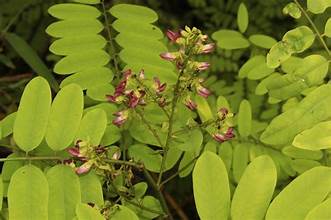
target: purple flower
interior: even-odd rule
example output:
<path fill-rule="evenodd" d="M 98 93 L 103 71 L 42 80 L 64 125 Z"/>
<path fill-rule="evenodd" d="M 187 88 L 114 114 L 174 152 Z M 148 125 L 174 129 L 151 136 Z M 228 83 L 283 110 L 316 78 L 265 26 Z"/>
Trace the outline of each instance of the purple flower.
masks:
<path fill-rule="evenodd" d="M 208 69 L 210 65 L 208 62 L 201 62 L 197 64 L 197 69 L 198 71 L 202 71 Z"/>
<path fill-rule="evenodd" d="M 135 108 L 138 105 L 140 101 L 140 97 L 137 96 L 134 92 L 135 91 L 131 91 L 128 95 L 127 93 L 128 100 L 129 98 L 128 102 L 128 106 L 131 108 Z"/>
<path fill-rule="evenodd" d="M 167 30 L 166 34 L 168 38 L 171 42 L 176 42 L 176 41 L 180 36 L 181 38 L 181 34 L 178 32 L 174 32 L 170 30 Z"/>
<path fill-rule="evenodd" d="M 229 127 L 226 132 L 225 135 L 226 139 L 228 140 L 236 136 L 234 134 L 233 131 L 234 131 L 232 127 Z"/>
<path fill-rule="evenodd" d="M 214 51 L 215 45 L 214 43 L 210 43 L 210 44 L 203 45 L 201 49 L 201 53 L 202 53 L 206 54 Z"/>
<path fill-rule="evenodd" d="M 186 99 L 185 105 L 186 107 L 193 111 L 194 110 L 197 108 L 197 104 L 195 103 L 190 99 L 188 99 L 187 101 Z"/>
<path fill-rule="evenodd" d="M 165 53 L 161 53 L 160 56 L 161 58 L 168 61 L 172 61 L 176 59 L 176 57 L 173 53 L 167 52 L 163 52 Z"/>
<path fill-rule="evenodd" d="M 81 165 L 81 166 L 75 169 L 75 172 L 78 174 L 83 174 L 89 172 L 90 168 L 91 170 L 92 163 L 88 162 L 85 162 L 85 163 Z"/>
<path fill-rule="evenodd" d="M 123 111 L 119 111 L 113 114 L 113 115 L 117 117 L 111 122 L 115 125 L 119 127 L 123 124 L 125 123 L 128 118 L 128 111 L 126 110 L 121 110 Z"/>
<path fill-rule="evenodd" d="M 223 142 L 227 140 L 225 136 L 224 135 L 219 133 L 216 133 L 211 136 L 217 141 L 222 143 Z"/>
<path fill-rule="evenodd" d="M 158 94 L 162 92 L 166 89 L 167 84 L 165 83 L 161 84 L 161 83 L 158 77 L 154 77 L 154 86 L 156 90 L 156 94 L 157 92 Z"/>
<path fill-rule="evenodd" d="M 202 97 L 206 98 L 211 94 L 209 90 L 206 88 L 200 85 L 197 87 L 197 91 L 198 95 L 202 96 Z"/>

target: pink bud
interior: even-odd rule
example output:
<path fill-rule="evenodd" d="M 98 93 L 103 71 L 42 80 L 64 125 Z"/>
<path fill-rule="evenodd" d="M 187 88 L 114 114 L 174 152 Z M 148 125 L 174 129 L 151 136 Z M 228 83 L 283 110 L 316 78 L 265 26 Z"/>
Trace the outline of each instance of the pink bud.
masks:
<path fill-rule="evenodd" d="M 67 149 L 68 153 L 75 157 L 80 157 L 81 156 L 79 148 L 75 147 L 72 147 Z"/>
<path fill-rule="evenodd" d="M 127 110 L 124 110 L 117 112 L 112 115 L 114 115 L 117 117 L 111 122 L 115 125 L 119 127 L 126 122 L 127 118 L 128 118 L 128 114 Z"/>
<path fill-rule="evenodd" d="M 166 34 L 170 41 L 172 42 L 176 42 L 176 41 L 180 36 L 181 38 L 181 36 L 179 32 L 174 32 L 170 30 L 167 30 Z"/>
<path fill-rule="evenodd" d="M 206 98 L 210 95 L 210 91 L 204 87 L 200 85 L 199 85 L 197 89 L 198 96 L 199 95 L 203 97 Z"/>
<path fill-rule="evenodd" d="M 188 108 L 193 111 L 194 110 L 197 108 L 197 104 L 195 103 L 190 99 L 186 100 L 185 106 Z"/>
<path fill-rule="evenodd" d="M 79 167 L 75 169 L 75 172 L 78 174 L 83 174 L 89 172 L 90 169 L 92 165 L 90 162 L 86 162 Z"/>
<path fill-rule="evenodd" d="M 130 108 L 134 108 L 138 105 L 140 100 L 138 96 L 133 92 L 135 91 L 131 91 L 127 96 L 129 98 L 128 105 Z"/>
<path fill-rule="evenodd" d="M 163 52 L 165 53 L 161 53 L 160 56 L 161 58 L 168 61 L 172 61 L 176 59 L 176 56 L 174 54 L 167 52 Z"/>
<path fill-rule="evenodd" d="M 216 133 L 211 136 L 217 141 L 222 143 L 222 142 L 226 141 L 226 138 L 224 137 L 225 136 L 219 133 Z"/>
<path fill-rule="evenodd" d="M 199 64 L 198 62 L 197 69 L 198 71 L 202 71 L 208 69 L 210 65 L 208 62 L 200 62 Z"/>
<path fill-rule="evenodd" d="M 166 88 L 167 84 L 165 83 L 161 84 L 161 83 L 158 77 L 154 77 L 154 86 L 156 90 L 157 93 L 159 93 L 163 92 Z"/>
<path fill-rule="evenodd" d="M 200 52 L 206 54 L 211 52 L 214 51 L 215 45 L 214 43 L 209 43 L 211 44 L 207 44 L 202 47 L 202 51 Z"/>
<path fill-rule="evenodd" d="M 227 140 L 232 138 L 236 136 L 234 135 L 233 131 L 234 131 L 232 127 L 229 127 L 226 132 L 225 135 L 225 136 Z"/>

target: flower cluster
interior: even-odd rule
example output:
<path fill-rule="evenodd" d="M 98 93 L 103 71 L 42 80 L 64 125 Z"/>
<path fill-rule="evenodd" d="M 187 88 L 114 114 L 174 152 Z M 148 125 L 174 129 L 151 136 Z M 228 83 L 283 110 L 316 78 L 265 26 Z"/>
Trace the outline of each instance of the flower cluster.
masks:
<path fill-rule="evenodd" d="M 153 90 L 153 94 L 147 94 L 147 85 L 149 80 L 145 79 L 145 74 L 143 69 L 138 74 L 134 74 L 130 69 L 123 73 L 123 78 L 118 84 L 115 89 L 114 94 L 110 95 L 106 95 L 108 101 L 113 103 L 120 104 L 124 104 L 124 109 L 115 113 L 114 114 L 115 118 L 112 123 L 117 126 L 121 126 L 126 122 L 129 117 L 130 112 L 134 109 L 139 106 L 144 106 L 147 104 L 149 97 L 148 96 L 154 95 L 160 106 L 164 106 L 166 104 L 165 99 L 161 94 L 167 89 L 167 83 L 162 83 L 158 77 L 154 77 L 153 81 L 151 86 Z"/>
<path fill-rule="evenodd" d="M 102 170 L 106 170 L 111 171 L 112 169 L 110 165 L 106 163 L 105 163 L 104 159 L 108 158 L 109 157 L 109 153 L 107 148 L 103 146 L 93 146 L 88 142 L 80 140 L 78 140 L 75 145 L 74 147 L 68 148 L 68 153 L 72 156 L 74 160 L 70 159 L 70 160 L 65 161 L 65 163 L 75 168 L 75 172 L 78 174 L 83 174 L 89 172 L 92 167 L 98 168 Z M 119 154 L 115 152 L 111 155 L 112 159 L 119 159 Z M 75 161 L 76 161 L 80 163 L 80 164 L 77 168 L 74 162 Z"/>
<path fill-rule="evenodd" d="M 233 113 L 229 113 L 228 109 L 224 108 L 220 108 L 217 113 L 218 119 L 214 125 L 213 126 L 213 132 L 212 137 L 217 141 L 222 143 L 223 142 L 231 139 L 235 137 L 234 131 L 232 126 L 231 119 L 233 117 Z"/>
<path fill-rule="evenodd" d="M 195 28 L 190 29 L 189 27 L 185 27 L 185 30 L 181 30 L 180 32 L 176 32 L 169 30 L 167 32 L 167 36 L 171 42 L 175 43 L 179 48 L 179 50 L 175 52 L 169 52 L 161 53 L 160 57 L 164 59 L 175 63 L 180 73 L 179 83 L 180 87 L 179 91 L 184 98 L 183 100 L 186 107 L 187 107 L 191 110 L 195 110 L 197 108 L 197 104 L 192 100 L 191 96 L 193 96 L 194 91 L 196 94 L 206 98 L 211 94 L 209 90 L 203 86 L 204 79 L 198 76 L 199 72 L 209 69 L 210 64 L 206 62 L 200 62 L 194 61 L 194 56 L 196 55 L 209 53 L 213 51 L 215 46 L 213 43 L 206 43 L 208 37 L 207 35 L 203 35 L 199 29 Z"/>

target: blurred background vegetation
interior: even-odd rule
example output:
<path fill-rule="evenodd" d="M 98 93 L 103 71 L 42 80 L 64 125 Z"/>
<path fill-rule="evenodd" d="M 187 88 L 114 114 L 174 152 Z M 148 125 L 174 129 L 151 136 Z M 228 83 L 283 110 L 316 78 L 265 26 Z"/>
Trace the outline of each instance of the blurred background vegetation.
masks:
<path fill-rule="evenodd" d="M 163 30 L 170 29 L 178 30 L 186 25 L 197 27 L 209 35 L 220 29 L 237 29 L 237 11 L 240 3 L 244 2 L 248 9 L 250 22 L 249 27 L 245 35 L 256 34 L 265 34 L 280 40 L 284 33 L 298 25 L 307 22 L 304 18 L 297 20 L 282 14 L 282 9 L 291 0 L 113 0 L 104 0 L 108 7 L 120 3 L 132 3 L 146 6 L 151 8 L 159 14 L 158 26 Z M 12 112 L 16 111 L 21 94 L 26 83 L 37 74 L 31 68 L 10 45 L 4 38 L 4 32 L 15 33 L 26 41 L 39 56 L 49 69 L 52 69 L 54 62 L 59 58 L 47 51 L 52 39 L 45 32 L 46 27 L 54 20 L 47 14 L 47 9 L 55 3 L 68 2 L 68 0 L 0 0 L 0 115 L 0 119 Z M 238 70 L 250 56 L 260 53 L 258 48 L 251 46 L 250 50 L 218 50 L 208 58 L 211 65 L 211 71 L 208 73 L 213 92 L 217 95 L 226 95 L 230 97 L 240 96 L 238 103 L 243 97 L 248 98 L 254 93 L 249 91 L 250 86 L 243 87 L 243 83 L 249 85 L 257 82 L 238 80 Z M 194 219 L 195 212 L 194 203 L 191 187 L 190 178 L 183 178 L 172 182 L 168 187 L 169 197 L 171 192 L 175 190 L 176 200 L 186 213 L 192 213 L 189 219 Z M 326 19 L 331 13 L 330 7 L 323 16 L 313 17 L 316 25 L 322 29 Z M 262 107 L 264 97 L 250 102 L 257 110 L 252 114 L 258 114 Z M 277 114 L 277 107 L 270 112 L 265 114 L 264 119 L 268 119 Z M 315 51 L 322 50 L 320 44 L 316 44 Z M 62 77 L 54 76 L 60 81 Z"/>

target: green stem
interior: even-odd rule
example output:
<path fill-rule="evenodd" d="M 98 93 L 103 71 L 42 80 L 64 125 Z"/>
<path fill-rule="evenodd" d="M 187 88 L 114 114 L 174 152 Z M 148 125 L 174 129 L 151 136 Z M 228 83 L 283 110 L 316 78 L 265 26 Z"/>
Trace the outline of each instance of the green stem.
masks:
<path fill-rule="evenodd" d="M 108 36 L 109 44 L 111 48 L 112 52 L 112 60 L 113 60 L 116 73 L 117 75 L 120 71 L 119 70 L 119 65 L 117 59 L 116 60 L 115 48 L 111 34 L 109 18 L 108 19 L 107 11 L 105 5 L 104 0 L 101 1 L 103 11 L 103 15 L 105 20 L 105 26 Z"/>
<path fill-rule="evenodd" d="M 144 165 L 142 164 L 140 164 L 128 161 L 120 160 L 109 159 L 105 159 L 104 161 L 111 164 L 117 164 L 126 165 L 138 168 L 139 169 L 143 169 L 144 167 Z"/>
<path fill-rule="evenodd" d="M 159 199 L 162 207 L 165 213 L 167 213 L 168 218 L 172 220 L 173 218 L 169 209 L 167 205 L 167 203 L 163 195 L 161 190 L 155 182 L 154 179 L 146 169 L 143 170 L 143 171 L 147 181 L 152 187 L 155 192 L 156 192 Z"/>
<path fill-rule="evenodd" d="M 155 130 L 150 124 L 144 117 L 143 115 L 139 110 L 135 109 L 135 111 L 140 117 L 143 122 L 152 133 L 155 138 L 160 146 L 161 147 L 163 148 L 163 145 L 159 136 Z"/>
<path fill-rule="evenodd" d="M 304 15 L 314 30 L 318 37 L 322 45 L 325 49 L 328 55 L 331 57 L 331 53 L 328 47 L 321 34 L 312 20 L 308 14 L 303 8 L 299 2 L 297 1 L 299 0 L 294 0 L 295 3 Z"/>
<path fill-rule="evenodd" d="M 65 158 L 50 156 L 44 156 L 42 157 L 24 157 L 8 158 L 0 158 L 0 162 L 11 161 L 23 161 L 40 160 L 62 160 Z"/>

